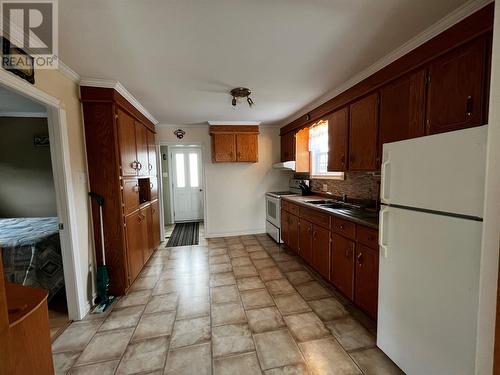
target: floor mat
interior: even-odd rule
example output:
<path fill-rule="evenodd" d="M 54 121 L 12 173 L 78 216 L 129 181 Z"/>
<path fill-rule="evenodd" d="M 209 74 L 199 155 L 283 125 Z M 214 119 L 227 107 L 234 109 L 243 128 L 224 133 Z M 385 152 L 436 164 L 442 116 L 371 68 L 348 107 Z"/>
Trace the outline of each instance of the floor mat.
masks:
<path fill-rule="evenodd" d="M 197 245 L 199 242 L 199 222 L 190 222 L 186 223 L 176 223 L 174 229 L 168 241 L 166 246 L 169 247 L 182 246 Z"/>

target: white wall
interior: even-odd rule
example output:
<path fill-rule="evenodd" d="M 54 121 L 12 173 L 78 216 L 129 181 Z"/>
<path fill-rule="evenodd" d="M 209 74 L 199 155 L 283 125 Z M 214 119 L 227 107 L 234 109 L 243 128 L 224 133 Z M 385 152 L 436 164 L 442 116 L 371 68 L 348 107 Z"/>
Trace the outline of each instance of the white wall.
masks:
<path fill-rule="evenodd" d="M 206 199 L 206 215 L 205 232 L 207 237 L 224 236 L 265 232 L 265 192 L 273 190 L 281 190 L 287 187 L 290 173 L 272 169 L 272 164 L 280 160 L 280 149 L 279 128 L 260 126 L 259 145 L 259 163 L 212 163 L 211 150 L 211 138 L 209 134 L 208 126 L 185 126 L 159 125 L 157 129 L 157 139 L 160 143 L 175 142 L 182 144 L 197 143 L 203 145 L 203 154 L 206 183 L 205 189 Z M 180 142 L 173 133 L 176 128 L 180 128 L 187 132 Z"/>
<path fill-rule="evenodd" d="M 489 119 L 485 198 L 483 231 L 480 279 L 480 288 L 478 322 L 476 368 L 476 374 L 492 374 L 495 326 L 496 300 L 499 251 L 500 227 L 500 0 L 495 3 L 495 16 L 491 73 L 492 71 L 489 108 Z"/>

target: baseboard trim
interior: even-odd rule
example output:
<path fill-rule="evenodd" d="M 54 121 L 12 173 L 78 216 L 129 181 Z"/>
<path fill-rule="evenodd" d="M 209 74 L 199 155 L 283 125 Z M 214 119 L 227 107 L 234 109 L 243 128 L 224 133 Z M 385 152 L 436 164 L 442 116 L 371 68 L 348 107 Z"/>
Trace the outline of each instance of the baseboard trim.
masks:
<path fill-rule="evenodd" d="M 205 238 L 229 237 L 233 236 L 250 235 L 266 233 L 266 231 L 265 227 L 261 228 L 250 230 L 244 231 L 222 232 L 206 232 L 205 234 Z"/>

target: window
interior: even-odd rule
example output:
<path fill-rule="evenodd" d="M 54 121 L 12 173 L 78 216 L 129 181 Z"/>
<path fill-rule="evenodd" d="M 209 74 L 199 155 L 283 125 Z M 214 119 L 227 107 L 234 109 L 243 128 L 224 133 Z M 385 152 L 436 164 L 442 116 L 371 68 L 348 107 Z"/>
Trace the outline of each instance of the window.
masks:
<path fill-rule="evenodd" d="M 177 188 L 184 188 L 185 186 L 185 169 L 184 154 L 182 153 L 176 153 L 175 157 L 176 161 L 176 176 Z"/>
<path fill-rule="evenodd" d="M 311 177 L 321 178 L 344 179 L 344 172 L 328 172 L 328 152 L 329 148 L 328 135 L 328 121 L 320 120 L 309 129 L 309 146 L 311 165 Z"/>

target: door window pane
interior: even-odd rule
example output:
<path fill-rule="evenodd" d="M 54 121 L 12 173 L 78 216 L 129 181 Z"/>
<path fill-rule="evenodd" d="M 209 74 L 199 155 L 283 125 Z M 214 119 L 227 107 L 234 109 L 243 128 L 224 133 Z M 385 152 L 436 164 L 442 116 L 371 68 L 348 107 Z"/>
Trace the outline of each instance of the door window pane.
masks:
<path fill-rule="evenodd" d="M 176 184 L 178 188 L 184 188 L 185 186 L 185 171 L 184 154 L 180 153 L 176 153 Z"/>
<path fill-rule="evenodd" d="M 190 153 L 189 156 L 189 161 L 190 181 L 190 186 L 193 187 L 199 187 L 198 165 L 198 157 L 197 153 Z"/>

